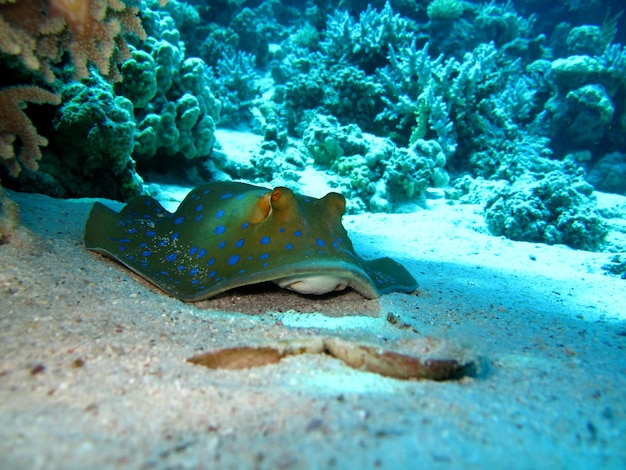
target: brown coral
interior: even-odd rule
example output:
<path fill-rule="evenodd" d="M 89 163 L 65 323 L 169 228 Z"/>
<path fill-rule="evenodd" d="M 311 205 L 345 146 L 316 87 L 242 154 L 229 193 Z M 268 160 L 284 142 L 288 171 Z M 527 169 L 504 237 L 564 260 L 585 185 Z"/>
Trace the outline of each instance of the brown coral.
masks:
<path fill-rule="evenodd" d="M 129 56 L 128 48 L 121 35 L 127 33 L 134 33 L 143 40 L 146 36 L 137 13 L 137 8 L 128 6 L 120 0 L 16 0 L 16 3 L 0 3 L 0 48 L 1 52 L 19 57 L 24 65 L 31 70 L 40 72 L 50 84 L 54 79 L 51 64 L 59 62 L 64 51 L 69 51 L 75 67 L 74 78 L 79 79 L 90 75 L 87 65 L 90 61 L 96 66 L 101 74 L 117 81 L 119 77 L 116 67 L 111 67 L 112 63 L 119 63 Z"/>
<path fill-rule="evenodd" d="M 13 147 L 16 136 L 21 140 L 22 148 L 19 159 L 25 167 L 35 171 L 38 167 L 37 162 L 42 156 L 40 148 L 48 143 L 46 138 L 38 134 L 36 129 L 22 108 L 25 101 L 40 104 L 60 104 L 60 96 L 35 86 L 17 86 L 0 89 L 0 159 L 6 165 L 11 176 L 16 176 L 22 171 Z"/>

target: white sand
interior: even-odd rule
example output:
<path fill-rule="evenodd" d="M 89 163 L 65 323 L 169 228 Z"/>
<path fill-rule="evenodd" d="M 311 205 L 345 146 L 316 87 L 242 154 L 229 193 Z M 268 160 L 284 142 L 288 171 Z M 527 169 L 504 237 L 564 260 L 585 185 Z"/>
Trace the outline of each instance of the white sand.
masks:
<path fill-rule="evenodd" d="M 391 256 L 404 263 L 420 283 L 418 295 L 392 294 L 371 302 L 352 292 L 316 300 L 268 287 L 245 289 L 194 305 L 165 296 L 113 262 L 83 249 L 81 231 L 92 201 L 64 201 L 6 191 L 21 207 L 23 223 L 33 234 L 22 233 L 0 249 L 0 468 L 392 468 L 626 468 L 626 281 L 604 275 L 601 267 L 611 255 L 576 251 L 565 247 L 514 242 L 487 235 L 477 206 L 433 202 L 431 209 L 412 214 L 349 216 L 343 222 L 363 257 Z M 479 375 L 451 382 L 403 381 L 351 369 L 338 360 L 318 354 L 288 357 L 276 365 L 237 371 L 208 369 L 185 362 L 190 356 L 220 347 L 261 343 L 315 334 L 350 336 L 381 344 L 430 336 L 465 348 L 479 359 Z"/>

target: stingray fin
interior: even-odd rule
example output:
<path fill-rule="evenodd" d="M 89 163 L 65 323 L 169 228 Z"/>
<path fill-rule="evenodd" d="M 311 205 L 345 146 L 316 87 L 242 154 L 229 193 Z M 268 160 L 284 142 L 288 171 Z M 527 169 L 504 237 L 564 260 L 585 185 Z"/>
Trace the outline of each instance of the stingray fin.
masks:
<path fill-rule="evenodd" d="M 378 292 L 381 295 L 391 292 L 403 292 L 408 293 L 417 289 L 418 284 L 414 277 L 401 264 L 390 258 L 386 257 L 372 260 L 361 260 L 366 271 L 372 280 Z"/>

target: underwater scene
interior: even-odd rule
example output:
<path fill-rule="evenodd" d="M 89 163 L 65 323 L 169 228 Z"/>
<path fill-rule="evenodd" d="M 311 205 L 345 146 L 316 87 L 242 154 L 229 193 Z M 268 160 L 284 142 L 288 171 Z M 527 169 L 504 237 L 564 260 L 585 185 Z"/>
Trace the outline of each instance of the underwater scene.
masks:
<path fill-rule="evenodd" d="M 0 0 L 0 469 L 142 468 L 299 469 L 319 468 L 626 469 L 626 6 L 615 0 L 73 0 Z"/>

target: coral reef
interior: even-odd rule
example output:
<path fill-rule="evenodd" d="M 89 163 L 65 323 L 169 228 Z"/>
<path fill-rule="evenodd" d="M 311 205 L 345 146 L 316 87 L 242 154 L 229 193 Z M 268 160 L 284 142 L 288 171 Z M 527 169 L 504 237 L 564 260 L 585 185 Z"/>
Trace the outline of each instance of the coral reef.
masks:
<path fill-rule="evenodd" d="M 151 0 L 18 0 L 14 3 L 0 2 L 0 47 L 1 69 L 8 72 L 0 81 L 0 105 L 11 112 L 0 115 L 0 155 L 6 176 L 22 173 L 59 196 L 68 194 L 93 177 L 106 181 L 101 169 L 118 181 L 112 197 L 125 198 L 141 190 L 140 176 L 161 172 L 254 180 L 296 182 L 308 169 L 326 174 L 328 183 L 348 196 L 348 211 L 398 211 L 425 204 L 430 188 L 445 187 L 461 176 L 452 193 L 485 204 L 485 214 L 492 232 L 517 239 L 568 244 L 576 248 L 601 249 L 606 229 L 594 209 L 593 188 L 623 194 L 624 150 L 626 146 L 626 51 L 618 41 L 624 39 L 622 15 L 580 2 L 562 2 L 554 7 L 561 19 L 531 2 L 439 0 L 418 3 L 386 0 L 302 3 L 261 0 L 255 2 Z M 215 141 L 217 124 L 261 135 L 258 150 L 242 158 L 230 158 Z M 63 107 L 55 114 L 54 134 L 37 132 L 34 126 L 53 116 L 48 105 L 23 107 L 27 103 L 58 104 L 59 95 L 44 89 L 63 90 Z M 472 196 L 478 181 L 488 182 L 479 196 Z M 115 84 L 108 89 L 99 77 Z M 63 167 L 69 179 L 61 183 Z M 33 177 L 38 160 L 42 169 Z"/>
<path fill-rule="evenodd" d="M 399 148 L 389 140 L 362 133 L 356 124 L 341 126 L 336 119 L 318 114 L 311 122 L 308 128 L 304 131 L 303 142 L 313 157 L 315 164 L 322 168 L 331 170 L 339 176 L 336 183 L 345 188 L 344 193 L 350 195 L 347 210 L 351 212 L 366 210 L 377 212 L 397 210 L 407 204 L 418 204 L 424 202 L 426 190 L 430 187 L 439 187 L 448 185 L 449 177 L 444 168 L 447 159 L 437 141 L 417 140 L 410 148 Z"/>
<path fill-rule="evenodd" d="M 432 0 L 427 7 L 427 14 L 430 20 L 452 20 L 460 18 L 463 13 L 464 8 L 463 6 L 463 2 L 459 0 Z"/>
<path fill-rule="evenodd" d="M 135 128 L 132 103 L 124 97 L 114 95 L 110 84 L 96 77 L 67 85 L 63 91 L 63 105 L 58 112 L 53 122 L 55 133 L 55 145 L 63 151 L 58 163 L 52 156 L 47 159 L 41 170 L 57 181 L 64 196 L 102 196 L 119 200 L 126 200 L 141 194 L 143 181 L 135 171 L 135 163 L 131 157 L 134 145 L 133 134 Z"/>
<path fill-rule="evenodd" d="M 116 84 L 116 92 L 133 103 L 136 126 L 133 156 L 141 167 L 146 169 L 160 164 L 159 160 L 177 156 L 190 160 L 208 156 L 214 144 L 214 130 L 219 116 L 221 105 L 210 90 L 208 68 L 200 58 L 185 58 L 185 48 L 171 15 L 165 11 L 143 10 L 143 17 L 148 37 L 138 48 L 132 47 L 132 56 L 121 68 L 122 81 Z"/>
<path fill-rule="evenodd" d="M 78 2 L 70 0 L 18 0 L 0 3 L 0 52 L 3 60 L 2 66 L 11 72 L 4 74 L 3 83 L 13 85 L 28 81 L 32 83 L 43 82 L 59 87 L 59 82 L 68 78 L 63 66 L 68 51 L 74 81 L 90 77 L 89 65 L 93 65 L 98 73 L 114 81 L 119 79 L 117 65 L 131 55 L 125 38 L 130 33 L 141 39 L 145 38 L 145 32 L 138 17 L 139 7 L 130 6 L 120 0 L 87 0 Z M 0 88 L 0 155 L 10 177 L 18 177 L 21 168 L 18 162 L 31 171 L 38 170 L 37 162 L 42 156 L 40 147 L 46 145 L 48 139 L 38 134 L 31 120 L 24 112 L 21 105 L 25 102 L 55 104 L 60 104 L 60 95 L 47 91 L 39 86 L 30 84 Z M 16 144 L 22 147 L 20 155 L 16 158 Z M 62 160 L 57 171 L 62 172 L 63 164 Z"/>
<path fill-rule="evenodd" d="M 146 37 L 138 16 L 138 8 L 127 4 L 120 0 L 17 0 L 12 3 L 4 3 L 0 5 L 0 23 L 3 33 L 0 42 L 0 52 L 18 57 L 29 70 L 41 73 L 50 84 L 54 79 L 53 65 L 60 62 L 64 51 L 70 51 L 76 79 L 85 78 L 89 75 L 88 63 L 94 64 L 102 75 L 117 79 L 117 69 L 111 66 L 112 62 L 119 63 L 127 58 L 129 54 L 123 35 L 132 32 L 142 39 Z"/>
<path fill-rule="evenodd" d="M 515 183 L 495 193 L 485 204 L 485 216 L 490 232 L 495 235 L 503 235 L 514 240 L 555 244 L 565 244 L 577 249 L 600 250 L 609 229 L 595 210 L 595 202 L 592 195 L 593 188 L 581 178 L 568 177 L 561 172 L 554 171 L 535 181 L 527 181 L 521 178 Z"/>
<path fill-rule="evenodd" d="M 60 104 L 60 96 L 35 86 L 16 86 L 0 89 L 0 160 L 6 167 L 10 176 L 17 177 L 21 171 L 20 163 L 31 170 L 36 170 L 38 166 L 37 162 L 42 156 L 40 146 L 45 146 L 49 143 L 46 138 L 38 134 L 36 129 L 22 108 L 24 102 L 43 104 Z M 21 152 L 16 156 L 14 144 L 17 137 L 21 142 Z"/>

